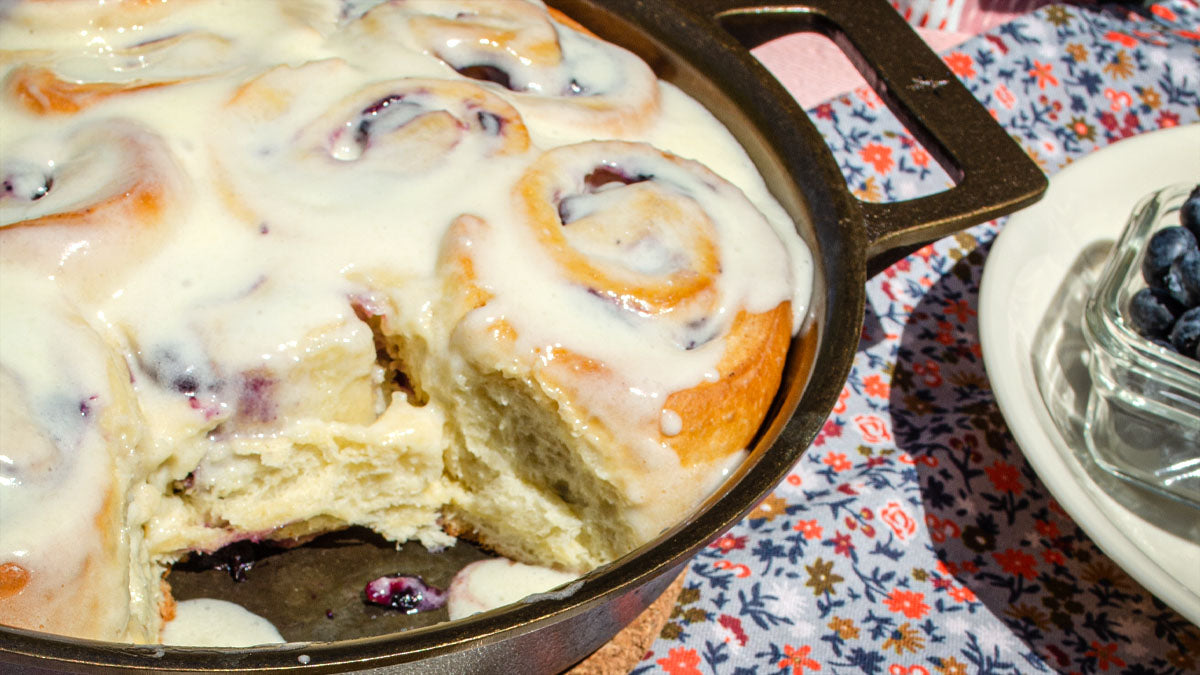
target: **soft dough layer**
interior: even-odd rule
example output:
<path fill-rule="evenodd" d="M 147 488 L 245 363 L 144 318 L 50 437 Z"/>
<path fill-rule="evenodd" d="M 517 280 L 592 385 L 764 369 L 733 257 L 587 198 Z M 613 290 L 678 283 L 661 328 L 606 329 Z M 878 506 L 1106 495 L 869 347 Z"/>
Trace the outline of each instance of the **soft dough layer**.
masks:
<path fill-rule="evenodd" d="M 0 22 L 0 396 L 0 623 L 105 640 L 155 641 L 173 606 L 162 575 L 180 557 L 246 539 L 294 542 L 350 525 L 364 525 L 397 542 L 416 540 L 435 550 L 464 535 L 511 558 L 579 573 L 622 556 L 685 517 L 743 457 L 779 385 L 788 345 L 806 317 L 812 259 L 737 142 L 699 104 L 660 80 L 637 58 L 532 0 L 263 1 L 231 8 L 219 0 L 31 1 L 15 5 Z"/>

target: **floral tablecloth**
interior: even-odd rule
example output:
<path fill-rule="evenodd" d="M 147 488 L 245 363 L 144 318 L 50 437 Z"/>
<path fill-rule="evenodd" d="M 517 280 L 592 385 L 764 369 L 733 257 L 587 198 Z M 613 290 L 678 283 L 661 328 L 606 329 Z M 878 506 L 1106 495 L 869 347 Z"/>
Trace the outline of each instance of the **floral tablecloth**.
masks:
<path fill-rule="evenodd" d="M 1103 553 L 1057 504 L 1023 457 L 995 402 L 981 358 L 977 319 L 979 282 L 992 240 L 1004 225 L 1002 221 L 981 225 L 922 249 L 869 281 L 865 325 L 851 375 L 823 431 L 784 482 L 741 523 L 700 554 L 688 567 L 685 587 L 663 632 L 634 673 L 885 673 L 889 675 L 1041 672 L 1170 673 L 1200 672 L 1200 630 L 1149 593 Z M 944 54 L 945 62 L 1050 175 L 1076 158 L 1130 135 L 1200 120 L 1200 5 L 1194 0 L 1168 0 L 1133 13 L 1127 8 L 1050 5 L 977 36 Z M 869 90 L 860 89 L 810 110 L 855 193 L 865 200 L 901 200 L 947 187 L 948 178 Z"/>

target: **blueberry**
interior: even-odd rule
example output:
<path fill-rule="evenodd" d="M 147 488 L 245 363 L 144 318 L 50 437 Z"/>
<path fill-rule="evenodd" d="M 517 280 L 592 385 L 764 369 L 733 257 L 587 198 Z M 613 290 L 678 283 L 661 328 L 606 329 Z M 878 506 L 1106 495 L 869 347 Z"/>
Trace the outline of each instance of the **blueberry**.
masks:
<path fill-rule="evenodd" d="M 1143 277 L 1148 285 L 1154 288 L 1167 289 L 1167 277 L 1174 262 L 1186 252 L 1197 248 L 1197 239 L 1190 231 L 1179 226 L 1169 226 L 1158 231 L 1150 239 L 1147 245 L 1142 266 Z"/>
<path fill-rule="evenodd" d="M 1144 288 L 1136 293 L 1129 301 L 1129 316 L 1132 327 L 1140 334 L 1149 339 L 1162 338 L 1166 337 L 1177 317 L 1184 312 L 1184 308 L 1165 291 L 1157 288 Z"/>
<path fill-rule="evenodd" d="M 1197 185 L 1182 206 L 1180 215 L 1181 223 L 1187 229 L 1200 241 L 1200 185 Z"/>
<path fill-rule="evenodd" d="M 1191 308 L 1200 305 L 1200 249 L 1193 248 L 1186 252 L 1176 260 L 1167 274 L 1166 285 L 1169 293 L 1186 308 Z"/>
<path fill-rule="evenodd" d="M 1169 337 L 1174 348 L 1182 354 L 1195 358 L 1197 357 L 1197 351 L 1200 346 L 1200 307 L 1195 307 L 1180 315 L 1170 333 Z"/>
<path fill-rule="evenodd" d="M 397 574 L 380 577 L 369 582 L 364 589 L 366 603 L 388 607 L 410 614 L 438 609 L 445 605 L 447 598 L 446 591 L 426 584 L 421 577 Z"/>

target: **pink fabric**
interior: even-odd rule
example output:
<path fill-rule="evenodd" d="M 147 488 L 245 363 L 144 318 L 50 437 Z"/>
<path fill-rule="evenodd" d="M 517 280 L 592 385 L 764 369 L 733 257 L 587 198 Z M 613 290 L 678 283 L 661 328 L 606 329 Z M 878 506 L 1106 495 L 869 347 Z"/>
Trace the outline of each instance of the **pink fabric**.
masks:
<path fill-rule="evenodd" d="M 806 109 L 865 85 L 865 81 L 835 45 L 828 39 L 816 34 L 796 34 L 783 37 L 758 47 L 752 52 L 780 80 Z M 1047 4 L 1049 0 L 891 0 L 891 4 L 900 12 L 934 51 L 940 53 L 955 47 L 973 36 Z"/>
<path fill-rule="evenodd" d="M 833 42 L 821 35 L 809 33 L 802 33 L 782 37 L 754 49 L 752 53 L 775 75 L 806 109 L 850 91 L 867 83 Z M 970 34 L 918 29 L 917 33 L 937 52 L 952 48 L 969 38 Z"/>

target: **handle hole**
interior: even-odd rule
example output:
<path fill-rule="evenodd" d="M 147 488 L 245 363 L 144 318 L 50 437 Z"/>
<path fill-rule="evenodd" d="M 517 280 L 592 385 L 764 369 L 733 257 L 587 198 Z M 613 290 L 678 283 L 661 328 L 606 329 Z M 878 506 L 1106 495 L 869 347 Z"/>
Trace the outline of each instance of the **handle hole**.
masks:
<path fill-rule="evenodd" d="M 955 176 L 945 170 L 938 158 L 896 115 L 832 40 L 818 33 L 799 33 L 778 38 L 752 50 L 752 54 L 762 62 L 799 101 L 836 157 L 850 190 L 858 199 L 868 202 L 887 202 L 913 199 L 948 190 L 959 183 Z M 942 185 L 940 189 L 930 189 L 929 185 Z"/>
<path fill-rule="evenodd" d="M 723 28 L 745 45 L 797 99 L 836 156 L 851 192 L 860 200 L 868 202 L 905 201 L 946 191 L 961 183 L 963 173 L 918 122 L 906 118 L 904 110 L 891 99 L 886 88 L 838 28 L 817 12 L 801 10 L 777 12 L 728 12 L 717 17 Z M 859 120 L 861 124 L 843 124 L 847 117 Z M 944 186 L 931 191 L 928 186 L 937 184 Z"/>

